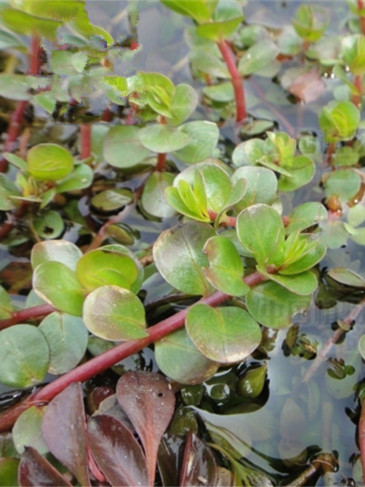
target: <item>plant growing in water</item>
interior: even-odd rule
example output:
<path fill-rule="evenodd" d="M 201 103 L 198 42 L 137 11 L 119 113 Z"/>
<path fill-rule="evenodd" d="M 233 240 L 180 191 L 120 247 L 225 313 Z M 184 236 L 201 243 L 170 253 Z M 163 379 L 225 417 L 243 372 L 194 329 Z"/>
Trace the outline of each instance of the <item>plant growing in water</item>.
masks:
<path fill-rule="evenodd" d="M 1 165 L 0 209 L 4 212 L 0 235 L 5 255 L 1 268 L 0 307 L 0 382 L 11 389 L 0 396 L 5 405 L 0 414 L 2 452 L 0 478 L 4 485 L 37 485 L 43 482 L 53 485 L 201 485 L 312 485 L 322 476 L 335 482 L 339 463 L 344 476 L 362 477 L 356 471 L 365 461 L 360 359 L 365 356 L 362 332 L 353 326 L 365 303 L 361 265 L 339 249 L 349 241 L 363 246 L 363 189 L 362 60 L 361 5 L 348 2 L 359 19 L 329 54 L 324 50 L 329 12 L 302 4 L 287 30 L 279 33 L 244 20 L 241 2 L 163 0 L 160 7 L 170 22 L 178 20 L 177 12 L 193 20 L 186 30 L 192 72 L 205 86 L 176 83 L 164 72 L 135 70 L 138 52 L 136 4 L 125 4 L 133 37 L 114 38 L 108 31 L 91 23 L 82 0 L 26 1 L 3 4 L 0 13 L 6 72 L 0 76 L 0 93 L 14 111 L 8 118 Z M 343 433 L 330 430 L 335 401 L 355 395 L 360 405 L 348 415 L 359 425 L 359 452 L 351 475 L 335 452 L 337 445 L 330 439 Z M 336 304 L 351 301 L 324 343 L 315 326 L 300 327 L 303 314 L 320 308 L 325 323 Z M 308 103 L 308 111 L 327 147 L 321 147 L 317 137 L 303 130 L 307 122 L 286 119 L 287 95 Z M 312 104 L 326 88 L 324 79 L 336 74 L 335 99 L 324 105 Z M 30 37 L 30 69 L 16 69 L 16 60 L 28 48 L 16 34 Z M 273 373 L 279 355 L 290 361 L 293 376 Z M 273 420 L 265 407 L 270 391 L 279 405 L 279 421 Z M 28 105 L 36 108 L 35 120 L 26 128 L 18 124 Z M 328 358 L 324 391 L 312 378 Z M 349 344 L 348 353 L 331 358 L 331 346 L 342 341 Z M 263 448 L 275 427 L 281 440 Z M 236 124 L 230 131 L 233 98 Z M 126 75 L 115 72 L 122 60 Z M 320 181 L 322 188 L 311 189 L 310 183 Z M 310 79 L 312 92 L 302 84 Z"/>

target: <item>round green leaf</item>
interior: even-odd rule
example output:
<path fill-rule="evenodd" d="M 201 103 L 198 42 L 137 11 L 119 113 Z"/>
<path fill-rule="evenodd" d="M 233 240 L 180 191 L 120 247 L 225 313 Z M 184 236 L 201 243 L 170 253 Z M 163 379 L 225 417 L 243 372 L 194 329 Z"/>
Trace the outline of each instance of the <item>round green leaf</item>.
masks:
<path fill-rule="evenodd" d="M 151 215 L 161 218 L 167 218 L 173 216 L 175 213 L 174 209 L 169 205 L 165 197 L 165 189 L 173 184 L 174 176 L 173 174 L 165 172 L 159 172 L 157 171 L 152 173 L 145 183 L 141 200 L 143 208 Z"/>
<path fill-rule="evenodd" d="M 213 376 L 218 368 L 218 364 L 210 360 L 199 351 L 193 343 L 184 328 L 170 334 L 161 340 L 155 343 L 155 358 L 158 366 L 161 371 L 173 380 L 183 384 L 199 384 Z"/>
<path fill-rule="evenodd" d="M 94 196 L 91 200 L 91 204 L 99 211 L 106 212 L 113 212 L 121 209 L 132 201 L 133 197 L 132 193 L 127 189 L 113 189 L 115 188 L 102 191 Z"/>
<path fill-rule="evenodd" d="M 79 164 L 75 169 L 75 170 L 71 172 L 67 178 L 57 185 L 57 192 L 59 193 L 78 190 L 86 188 L 90 186 L 93 180 L 94 173 L 91 167 L 85 164 Z"/>
<path fill-rule="evenodd" d="M 186 146 L 189 142 L 189 138 L 182 130 L 162 124 L 152 124 L 154 125 L 149 125 L 139 130 L 138 136 L 141 144 L 149 150 L 160 153 L 166 153 L 178 150 Z"/>
<path fill-rule="evenodd" d="M 365 279 L 360 275 L 350 269 L 342 267 L 335 267 L 328 271 L 328 275 L 337 282 L 338 282 L 344 285 L 349 286 L 356 288 L 365 288 Z"/>
<path fill-rule="evenodd" d="M 248 357 L 258 346 L 261 340 L 261 329 L 255 320 L 243 309 L 236 307 L 226 307 L 214 308 L 204 304 L 196 304 L 189 311 L 186 318 L 186 329 L 191 339 L 197 348 L 206 356 L 211 360 L 221 363 L 229 364 L 241 361 Z"/>
<path fill-rule="evenodd" d="M 309 306 L 311 302 L 311 296 L 301 296 L 294 294 L 275 282 L 267 282 L 254 287 L 250 290 L 246 297 L 246 305 L 249 312 L 258 322 L 268 327 L 276 329 L 284 328 L 290 325 L 292 317 L 297 313 L 305 311 Z"/>
<path fill-rule="evenodd" d="M 189 122 L 181 126 L 180 129 L 188 137 L 188 141 L 182 149 L 178 150 L 175 149 L 174 155 L 187 164 L 191 164 L 203 161 L 213 155 L 216 149 L 219 137 L 219 131 L 217 126 L 215 123 L 207 121 L 192 121 L 194 122 Z"/>
<path fill-rule="evenodd" d="M 272 40 L 268 39 L 264 39 L 259 41 L 248 49 L 243 55 L 240 59 L 238 66 L 239 71 L 244 77 L 258 71 L 260 71 L 264 68 L 269 65 L 272 60 L 276 57 L 279 52 L 279 48 Z"/>
<path fill-rule="evenodd" d="M 329 20 L 327 11 L 323 8 L 317 5 L 301 5 L 297 10 L 295 18 L 292 22 L 295 29 L 299 36 L 309 42 L 314 42 L 319 40 L 328 26 Z"/>
<path fill-rule="evenodd" d="M 264 265 L 272 264 L 279 265 L 282 263 L 284 256 L 284 246 L 285 230 L 280 216 L 274 208 L 264 204 L 256 204 L 247 208 L 240 213 L 237 218 L 237 225 L 236 227 L 239 240 L 244 248 L 253 254 L 258 263 Z"/>
<path fill-rule="evenodd" d="M 184 122 L 191 114 L 195 109 L 197 105 L 198 101 L 198 97 L 197 93 L 193 87 L 188 84 L 183 83 L 176 86 L 175 91 L 171 99 L 170 111 L 173 117 L 169 118 L 169 123 L 176 126 Z"/>
<path fill-rule="evenodd" d="M 293 232 L 300 231 L 304 230 L 318 223 L 327 219 L 327 211 L 325 207 L 320 203 L 314 202 L 308 202 L 298 206 L 288 215 L 289 223 L 286 227 L 286 233 L 289 234 Z"/>
<path fill-rule="evenodd" d="M 239 209 L 243 209 L 254 204 L 259 203 L 271 204 L 277 197 L 277 179 L 274 172 L 271 170 L 263 167 L 251 166 L 242 166 L 235 171 L 232 177 L 232 181 L 233 183 L 242 178 L 247 181 L 247 186 L 245 194 L 242 200 L 238 203 L 237 208 Z"/>
<path fill-rule="evenodd" d="M 100 248 L 89 252 L 82 256 L 78 262 L 76 268 L 77 277 L 80 283 L 89 291 L 102 286 L 110 285 L 119 286 L 123 288 L 132 290 L 134 292 L 138 292 L 139 288 L 139 269 L 135 260 L 125 252 L 125 247 L 114 245 Z"/>
<path fill-rule="evenodd" d="M 207 295 L 212 291 L 203 271 L 203 267 L 208 267 L 208 260 L 202 250 L 207 240 L 215 235 L 215 232 L 210 225 L 198 222 L 190 222 L 183 225 L 172 228 L 165 231 L 161 234 L 155 243 L 153 249 L 153 254 L 155 263 L 160 273 L 169 284 L 182 291 L 194 295 Z"/>
<path fill-rule="evenodd" d="M 21 455 L 24 452 L 25 448 L 30 446 L 36 449 L 42 455 L 46 454 L 48 450 L 42 435 L 41 428 L 42 421 L 44 414 L 43 409 L 35 406 L 32 406 L 26 410 L 17 418 L 12 431 L 14 444 L 17 450 Z"/>
<path fill-rule="evenodd" d="M 130 168 L 135 166 L 150 155 L 150 151 L 143 146 L 138 136 L 140 128 L 133 126 L 115 126 L 110 129 L 104 140 L 104 157 L 107 162 L 114 167 L 121 168 Z"/>
<path fill-rule="evenodd" d="M 70 174 L 74 166 L 73 158 L 69 151 L 58 145 L 50 143 L 45 143 L 34 146 L 29 150 L 27 155 L 28 169 L 29 173 L 35 178 L 39 180 L 52 181 L 57 181 L 64 178 Z"/>
<path fill-rule="evenodd" d="M 57 309 L 81 317 L 85 291 L 79 282 L 75 273 L 69 267 L 59 262 L 51 261 L 42 263 L 36 267 L 33 276 L 33 287 L 36 293 L 44 300 L 52 305 Z"/>
<path fill-rule="evenodd" d="M 269 279 L 277 283 L 295 294 L 304 295 L 302 296 L 313 294 L 316 289 L 318 285 L 317 279 L 314 273 L 310 271 L 306 271 L 299 274 L 292 275 L 288 275 L 274 274 L 267 273 L 266 269 L 262 266 L 257 266 L 257 270 L 263 275 Z"/>
<path fill-rule="evenodd" d="M 89 294 L 85 300 L 83 316 L 85 324 L 91 333 L 107 340 L 113 340 L 120 341 L 137 339 L 146 337 L 145 311 L 143 305 L 136 295 L 130 291 L 116 286 L 111 286 L 107 285 L 96 289 Z"/>
<path fill-rule="evenodd" d="M 325 182 L 325 192 L 327 197 L 334 196 L 339 197 L 342 202 L 345 203 L 349 202 L 353 198 L 354 198 L 359 191 L 361 186 L 361 176 L 350 169 L 348 170 L 344 169 L 342 170 L 338 170 L 331 172 Z"/>
<path fill-rule="evenodd" d="M 230 239 L 222 236 L 217 236 L 209 239 L 206 243 L 203 250 L 207 256 L 209 261 L 209 268 L 204 271 L 207 278 L 214 287 L 224 293 L 234 296 L 243 296 L 248 292 L 249 288 L 243 281 L 244 270 L 243 269 L 243 263 L 236 248 Z"/>
<path fill-rule="evenodd" d="M 0 332 L 0 355 L 2 358 L 0 362 L 0 382 L 8 386 L 25 388 L 34 386 L 43 380 L 47 372 L 49 364 L 49 348 L 46 340 L 43 334 L 34 326 L 23 324 L 19 324 L 4 330 Z"/>
<path fill-rule="evenodd" d="M 365 71 L 365 39 L 363 35 L 357 34 L 358 35 L 345 36 L 342 40 L 340 56 L 344 61 L 354 75 L 362 75 Z"/>
<path fill-rule="evenodd" d="M 57 375 L 65 373 L 73 369 L 80 361 L 84 355 L 87 347 L 88 339 L 88 334 L 82 319 L 71 315 L 54 312 L 42 320 L 39 329 L 45 336 L 50 350 L 50 356 L 49 373 Z"/>
<path fill-rule="evenodd" d="M 290 173 L 290 177 L 289 175 L 282 174 L 278 182 L 278 189 L 282 191 L 293 191 L 298 188 L 306 184 L 311 181 L 315 173 L 315 165 L 313 161 L 310 157 L 303 155 L 298 156 L 294 157 L 290 165 L 288 164 L 283 167 Z"/>
<path fill-rule="evenodd" d="M 232 83 L 229 81 L 203 87 L 203 92 L 206 96 L 215 101 L 220 102 L 226 103 L 234 100 L 234 92 Z"/>
<path fill-rule="evenodd" d="M 65 240 L 55 240 L 51 241 L 46 241 L 37 243 L 33 246 L 31 254 L 31 262 L 33 269 L 44 262 L 55 261 L 62 263 L 71 269 L 76 269 L 76 264 L 80 257 L 83 255 L 80 249 L 74 244 Z"/>
<path fill-rule="evenodd" d="M 248 369 L 244 374 L 239 380 L 237 387 L 237 392 L 242 396 L 249 399 L 252 399 L 260 395 L 264 387 L 266 378 L 267 368 L 267 364 L 265 363 L 258 367 L 256 366 Z"/>
<path fill-rule="evenodd" d="M 41 215 L 38 216 L 34 219 L 33 224 L 35 232 L 41 237 L 47 239 L 57 238 L 64 230 L 64 221 L 59 213 L 55 211 L 51 210 Z"/>
<path fill-rule="evenodd" d="M 232 161 L 235 166 L 240 166 L 254 164 L 258 163 L 261 159 L 265 159 L 268 155 L 268 148 L 263 139 L 253 138 L 249 140 L 241 143 L 236 146 L 232 154 Z"/>
<path fill-rule="evenodd" d="M 333 101 L 323 107 L 319 115 L 319 123 L 320 127 L 323 132 L 326 142 L 336 142 L 344 140 L 349 140 L 354 137 L 360 121 L 360 115 L 359 111 L 353 103 L 349 101 Z"/>

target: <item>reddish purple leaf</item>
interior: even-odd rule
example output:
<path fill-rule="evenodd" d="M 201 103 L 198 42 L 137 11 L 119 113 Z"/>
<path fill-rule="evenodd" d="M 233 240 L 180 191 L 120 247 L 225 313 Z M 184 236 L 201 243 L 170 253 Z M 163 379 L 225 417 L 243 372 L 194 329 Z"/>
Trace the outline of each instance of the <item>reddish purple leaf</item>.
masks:
<path fill-rule="evenodd" d="M 148 483 L 148 478 L 146 462 L 143 451 L 141 447 L 128 428 L 121 422 L 112 416 L 102 415 L 98 415 L 90 419 L 88 427 L 88 436 L 90 449 L 97 464 L 109 482 L 114 486 L 146 486 Z"/>
<path fill-rule="evenodd" d="M 86 425 L 82 391 L 80 383 L 73 383 L 53 399 L 49 404 L 46 409 L 42 423 L 42 432 L 46 443 L 51 453 L 73 473 L 81 485 L 86 486 L 90 485 L 87 456 Z"/>
<path fill-rule="evenodd" d="M 318 70 L 314 69 L 310 71 L 302 74 L 295 79 L 290 86 L 289 91 L 301 101 L 305 103 L 311 102 L 315 100 L 322 95 L 326 88 L 326 86 Z"/>
<path fill-rule="evenodd" d="M 193 486 L 206 485 L 213 486 L 217 485 L 217 465 L 214 457 L 209 447 L 193 433 L 190 431 L 186 438 L 186 442 L 180 476 L 180 487 L 195 485 Z"/>
<path fill-rule="evenodd" d="M 33 487 L 54 486 L 71 487 L 72 485 L 52 464 L 41 455 L 39 454 L 37 450 L 31 447 L 26 447 L 24 452 L 21 457 L 18 472 L 18 482 L 21 487 Z"/>
<path fill-rule="evenodd" d="M 158 449 L 161 438 L 167 427 L 174 413 L 175 397 L 167 380 L 159 374 L 147 372 L 127 372 L 119 379 L 116 392 L 118 400 L 124 410 L 128 416 L 141 440 L 143 445 L 146 457 L 148 471 L 149 485 L 152 486 L 154 482 Z"/>

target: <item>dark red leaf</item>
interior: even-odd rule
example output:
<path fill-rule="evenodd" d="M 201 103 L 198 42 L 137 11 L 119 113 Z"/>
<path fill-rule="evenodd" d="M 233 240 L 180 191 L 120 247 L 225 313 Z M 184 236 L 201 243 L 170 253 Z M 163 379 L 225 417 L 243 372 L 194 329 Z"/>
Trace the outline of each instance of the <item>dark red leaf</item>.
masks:
<path fill-rule="evenodd" d="M 61 486 L 72 487 L 72 484 L 45 458 L 39 454 L 37 450 L 31 447 L 26 447 L 24 452 L 21 457 L 18 472 L 18 482 L 21 487 L 26 487 Z"/>
<path fill-rule="evenodd" d="M 180 476 L 180 486 L 212 486 L 217 485 L 217 465 L 214 457 L 209 447 L 193 433 L 189 432 L 187 436 Z"/>
<path fill-rule="evenodd" d="M 86 424 L 82 391 L 80 383 L 73 383 L 53 399 L 49 404 L 46 409 L 42 423 L 42 432 L 46 443 L 51 453 L 73 473 L 81 485 L 85 486 L 90 485 L 87 457 Z"/>
<path fill-rule="evenodd" d="M 158 449 L 161 438 L 167 427 L 174 413 L 175 397 L 167 380 L 159 374 L 147 372 L 133 372 L 131 371 L 124 374 L 119 380 L 117 386 L 117 398 L 123 409 L 127 414 L 142 442 L 146 456 L 147 462 L 149 485 L 152 486 L 154 482 Z"/>
<path fill-rule="evenodd" d="M 165 486 L 179 485 L 179 474 L 181 454 L 183 447 L 183 439 L 177 436 L 166 433 L 161 440 L 158 452 L 158 468 L 162 483 Z"/>
<path fill-rule="evenodd" d="M 121 422 L 112 416 L 102 415 L 98 415 L 90 419 L 88 427 L 88 436 L 90 449 L 96 462 L 101 470 L 112 486 L 146 486 L 148 482 L 147 468 L 143 450 L 128 428 Z"/>

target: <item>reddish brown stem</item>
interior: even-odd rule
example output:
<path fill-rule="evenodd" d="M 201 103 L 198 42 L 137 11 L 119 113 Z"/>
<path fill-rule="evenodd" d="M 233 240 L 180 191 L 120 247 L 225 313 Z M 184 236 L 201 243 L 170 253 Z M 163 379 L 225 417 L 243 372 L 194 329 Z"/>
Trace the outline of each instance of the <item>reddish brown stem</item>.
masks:
<path fill-rule="evenodd" d="M 101 121 L 106 122 L 110 122 L 112 119 L 112 113 L 110 107 L 106 107 L 103 112 L 102 114 Z"/>
<path fill-rule="evenodd" d="M 166 158 L 167 154 L 165 153 L 158 153 L 157 159 L 157 163 L 155 169 L 159 172 L 163 172 L 165 168 L 166 162 Z"/>
<path fill-rule="evenodd" d="M 15 312 L 12 314 L 11 318 L 5 319 L 0 321 L 0 330 L 1 330 L 16 324 L 26 322 L 32 319 L 38 318 L 42 316 L 47 315 L 56 310 L 54 307 L 48 304 L 43 304 L 45 305 L 40 305 L 29 308 Z"/>
<path fill-rule="evenodd" d="M 354 80 L 354 84 L 358 92 L 358 94 L 353 95 L 352 100 L 355 106 L 359 108 L 361 105 L 363 90 L 362 84 L 363 78 L 362 74 L 357 74 L 359 75 L 356 75 Z M 365 17 L 364 20 L 365 22 Z"/>
<path fill-rule="evenodd" d="M 331 166 L 334 152 L 335 152 L 336 144 L 335 142 L 330 142 L 327 148 L 326 154 L 326 158 L 325 160 L 327 165 Z"/>
<path fill-rule="evenodd" d="M 219 49 L 226 64 L 230 74 L 235 96 L 236 106 L 236 121 L 239 123 L 245 119 L 247 114 L 246 109 L 243 79 L 239 72 L 237 68 L 235 59 L 232 51 L 227 41 L 223 40 L 219 40 L 217 43 Z"/>
<path fill-rule="evenodd" d="M 86 124 L 81 124 L 80 129 L 80 147 L 81 145 L 80 155 L 81 159 L 86 159 L 90 157 L 91 155 L 91 124 L 85 123 Z"/>
<path fill-rule="evenodd" d="M 15 109 L 11 116 L 3 149 L 3 152 L 12 152 L 14 149 L 15 143 L 19 135 L 24 118 L 24 113 L 28 105 L 28 101 L 22 100 L 18 101 Z M 42 48 L 40 44 L 40 39 L 36 34 L 31 38 L 30 54 L 28 74 L 35 75 L 39 74 L 41 63 L 41 52 Z M 4 157 L 0 157 L 0 173 L 5 173 L 8 168 L 8 162 Z"/>
<path fill-rule="evenodd" d="M 359 18 L 361 30 L 364 35 L 365 35 L 365 16 L 361 14 L 360 14 Z M 357 1 L 358 7 L 358 9 L 361 10 L 365 8 L 365 4 L 363 0 L 359 0 Z"/>

